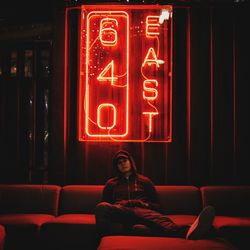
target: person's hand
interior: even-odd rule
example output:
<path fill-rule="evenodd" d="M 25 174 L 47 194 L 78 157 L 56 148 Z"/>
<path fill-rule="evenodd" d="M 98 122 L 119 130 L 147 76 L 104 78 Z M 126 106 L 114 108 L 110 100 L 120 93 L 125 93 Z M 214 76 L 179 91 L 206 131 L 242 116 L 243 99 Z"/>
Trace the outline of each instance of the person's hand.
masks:
<path fill-rule="evenodd" d="M 148 207 L 148 203 L 146 203 L 140 200 L 130 200 L 130 206 L 132 207 L 136 207 L 147 208 Z"/>
<path fill-rule="evenodd" d="M 123 200 L 115 203 L 118 205 L 120 205 L 126 207 L 134 207 L 147 208 L 149 207 L 148 203 L 146 203 L 140 200 L 135 199 L 133 200 Z"/>
<path fill-rule="evenodd" d="M 128 200 L 123 200 L 116 202 L 116 204 L 121 206 L 128 207 L 130 206 L 130 201 Z"/>

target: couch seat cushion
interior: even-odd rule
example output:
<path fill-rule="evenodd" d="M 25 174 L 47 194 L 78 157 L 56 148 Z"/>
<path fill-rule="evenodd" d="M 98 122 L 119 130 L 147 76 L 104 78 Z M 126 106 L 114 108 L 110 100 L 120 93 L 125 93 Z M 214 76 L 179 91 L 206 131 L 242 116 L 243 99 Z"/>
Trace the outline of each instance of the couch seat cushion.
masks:
<path fill-rule="evenodd" d="M 0 225 L 0 250 L 3 250 L 4 249 L 5 235 L 5 230 L 4 226 Z"/>
<path fill-rule="evenodd" d="M 190 225 L 194 222 L 197 217 L 196 215 L 167 215 L 172 221 L 178 225 Z"/>
<path fill-rule="evenodd" d="M 207 240 L 187 240 L 179 238 L 155 237 L 130 236 L 107 236 L 103 237 L 97 250 L 142 250 L 140 249 L 147 250 L 185 250 L 189 249 L 196 250 L 210 250 L 214 249 L 219 250 L 219 249 L 224 250 L 236 250 L 236 248 L 228 242 L 226 240 L 218 238 L 214 239 Z"/>
<path fill-rule="evenodd" d="M 250 229 L 250 217 L 241 217 L 223 216 L 216 216 L 213 223 L 215 228 L 218 229 L 229 227 L 240 228 L 246 228 Z"/>
<path fill-rule="evenodd" d="M 3 214 L 5 215 L 0 215 L 0 224 L 2 224 L 6 226 L 8 228 L 12 226 L 18 227 L 21 226 L 32 226 L 39 227 L 45 222 L 50 220 L 54 218 L 54 216 L 53 215 L 43 214 Z"/>
<path fill-rule="evenodd" d="M 250 218 L 248 217 L 241 217 L 221 216 L 216 216 L 214 222 L 214 227 L 216 230 L 218 235 L 225 238 L 231 242 L 239 247 L 239 249 L 245 249 L 245 246 L 249 246 L 250 242 L 250 237 L 249 239 L 250 231 Z"/>
<path fill-rule="evenodd" d="M 43 247 L 43 249 L 70 249 L 95 249 L 97 244 L 95 220 L 95 215 L 91 214 L 65 214 L 57 217 L 49 221 L 42 225 L 41 230 L 41 236 Z"/>
<path fill-rule="evenodd" d="M 95 224 L 95 215 L 93 214 L 65 214 L 53 218 L 53 219 L 48 222 L 50 224 L 70 224 Z"/>
<path fill-rule="evenodd" d="M 0 215 L 0 224 L 4 225 L 6 229 L 6 249 L 37 249 L 38 240 L 40 227 L 43 223 L 50 220 L 54 218 L 54 216 L 45 214 L 7 214 L 3 215 Z"/>
<path fill-rule="evenodd" d="M 242 217 L 219 216 L 218 216 L 216 216 L 213 224 L 215 229 L 220 233 L 218 234 L 224 236 L 222 237 L 233 238 L 249 238 L 250 232 L 250 218 Z"/>

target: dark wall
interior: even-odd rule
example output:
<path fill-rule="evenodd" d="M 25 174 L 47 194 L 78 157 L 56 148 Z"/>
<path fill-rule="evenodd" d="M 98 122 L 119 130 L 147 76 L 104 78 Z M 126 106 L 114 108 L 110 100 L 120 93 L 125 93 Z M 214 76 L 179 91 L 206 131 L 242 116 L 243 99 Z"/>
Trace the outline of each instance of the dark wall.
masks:
<path fill-rule="evenodd" d="M 127 149 L 134 157 L 139 171 L 151 178 L 155 184 L 181 185 L 190 184 L 197 185 L 250 184 L 250 174 L 248 153 L 249 149 L 248 142 L 250 137 L 248 85 L 250 81 L 248 71 L 249 46 L 250 42 L 247 36 L 249 19 L 248 6 L 244 3 L 222 4 L 195 4 L 187 6 L 174 6 L 173 76 L 173 142 L 168 144 L 160 143 L 108 143 L 78 142 L 77 137 L 77 58 L 78 38 L 77 34 L 78 26 L 78 10 L 69 12 L 68 47 L 69 51 L 67 67 L 68 73 L 66 81 L 64 79 L 64 12 L 58 12 L 55 24 L 55 34 L 53 38 L 53 79 L 51 89 L 51 107 L 49 164 L 48 169 L 49 178 L 47 182 L 63 184 L 103 184 L 112 174 L 112 155 L 119 149 Z"/>

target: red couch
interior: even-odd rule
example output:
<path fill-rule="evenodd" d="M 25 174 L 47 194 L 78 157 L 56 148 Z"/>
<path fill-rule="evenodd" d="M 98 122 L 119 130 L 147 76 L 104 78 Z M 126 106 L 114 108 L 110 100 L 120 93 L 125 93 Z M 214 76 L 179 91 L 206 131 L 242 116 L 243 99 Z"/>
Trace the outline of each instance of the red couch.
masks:
<path fill-rule="evenodd" d="M 95 205 L 101 201 L 103 186 L 92 186 L 75 185 L 62 187 L 60 198 L 58 213 L 58 216 L 42 225 L 41 232 L 42 243 L 46 249 L 62 249 L 63 247 L 66 249 L 95 249 L 98 245 L 96 234 L 94 210 L 95 210 Z M 171 214 L 171 218 L 178 223 L 191 224 L 194 220 L 201 209 L 202 204 L 200 192 L 198 188 L 191 186 L 156 186 L 162 204 L 167 214 Z M 135 232 L 131 232 L 133 235 Z"/>
<path fill-rule="evenodd" d="M 1 224 L 0 227 L 0 250 L 3 250 L 4 249 L 5 237 L 5 229 Z"/>
<path fill-rule="evenodd" d="M 43 223 L 52 219 L 57 215 L 58 203 L 60 188 L 59 186 L 49 185 L 0 185 L 0 223 L 5 227 L 6 233 L 6 249 L 36 249 L 39 238 L 40 228 Z"/>
<path fill-rule="evenodd" d="M 250 249 L 250 186 L 205 186 L 201 188 L 201 192 L 202 196 L 203 206 L 210 205 L 214 206 L 216 210 L 216 216 L 214 222 L 214 226 L 216 230 L 217 235 L 227 239 L 235 245 L 236 245 L 241 249 Z"/>
<path fill-rule="evenodd" d="M 142 250 L 190 250 L 188 249 L 197 250 L 210 250 L 215 249 L 233 250 L 238 249 L 225 239 L 220 237 L 209 238 L 200 240 L 187 240 L 178 238 L 162 237 L 146 237 L 131 235 L 133 236 L 107 236 L 102 239 L 97 250 Z M 156 187 L 162 206 L 163 204 L 164 211 L 176 224 L 192 224 L 203 207 L 203 203 L 201 193 L 199 188 L 191 186 L 158 186 Z M 250 191 L 248 195 L 250 196 Z"/>
<path fill-rule="evenodd" d="M 216 211 L 215 226 L 216 237 L 213 239 L 208 239 L 192 241 L 183 239 L 173 238 L 164 238 L 152 236 L 135 236 L 136 232 L 131 232 L 131 236 L 114 236 L 104 237 L 99 244 L 97 240 L 96 233 L 94 210 L 96 205 L 101 199 L 103 186 L 99 185 L 74 185 L 61 187 L 54 185 L 0 185 L 0 222 L 6 229 L 6 249 L 34 249 L 59 250 L 95 249 L 99 246 L 99 250 L 110 249 L 172 249 L 197 249 L 201 250 L 206 249 L 236 249 L 228 242 L 230 241 L 240 249 L 244 249 L 241 243 L 241 239 L 244 239 L 244 244 L 250 245 L 250 241 L 248 238 L 250 227 L 250 202 L 250 187 L 233 187 L 219 186 L 198 188 L 193 186 L 156 186 L 157 191 L 165 213 L 178 224 L 191 224 L 204 206 L 209 204 L 215 206 Z"/>
<path fill-rule="evenodd" d="M 222 238 L 209 239 L 195 240 L 187 240 L 179 238 L 153 237 L 131 236 L 107 236 L 102 239 L 100 244 L 97 250 L 214 250 L 212 249 L 219 250 L 238 250 L 233 246 L 229 242 Z"/>
<path fill-rule="evenodd" d="M 94 213 L 96 204 L 100 202 L 101 200 L 103 186 L 93 185 L 94 186 L 84 185 L 71 185 L 62 187 L 60 196 L 58 212 L 58 216 L 43 224 L 41 230 L 41 239 L 44 249 L 58 250 L 65 249 L 96 249 L 98 244 L 97 240 L 95 222 L 95 217 Z"/>

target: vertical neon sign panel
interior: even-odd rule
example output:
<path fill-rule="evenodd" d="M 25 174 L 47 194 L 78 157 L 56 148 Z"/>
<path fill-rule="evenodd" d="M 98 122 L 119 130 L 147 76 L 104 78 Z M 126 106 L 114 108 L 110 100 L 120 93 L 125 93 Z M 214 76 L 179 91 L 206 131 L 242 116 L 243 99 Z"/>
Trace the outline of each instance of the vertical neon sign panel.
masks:
<path fill-rule="evenodd" d="M 91 5 L 82 7 L 81 16 L 80 55 L 80 67 L 78 109 L 78 133 L 80 141 L 108 141 L 159 142 L 171 142 L 172 88 L 172 80 L 171 76 L 172 66 L 172 6 L 128 6 Z"/>

